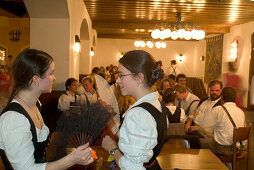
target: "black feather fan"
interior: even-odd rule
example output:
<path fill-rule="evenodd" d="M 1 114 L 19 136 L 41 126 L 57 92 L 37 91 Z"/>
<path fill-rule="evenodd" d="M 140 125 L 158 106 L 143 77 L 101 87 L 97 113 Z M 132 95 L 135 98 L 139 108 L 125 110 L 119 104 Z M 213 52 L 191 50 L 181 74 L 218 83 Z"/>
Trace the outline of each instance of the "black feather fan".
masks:
<path fill-rule="evenodd" d="M 57 126 L 51 141 L 53 143 L 59 148 L 55 152 L 62 154 L 57 156 L 57 159 L 65 155 L 66 148 L 76 148 L 88 142 L 91 144 L 96 140 L 106 126 L 108 122 L 112 117 L 113 120 L 114 113 L 113 108 L 101 101 L 97 101 L 97 102 L 92 104 L 88 107 L 84 105 L 73 107 L 70 111 L 66 112 L 61 116 L 57 122 Z"/>

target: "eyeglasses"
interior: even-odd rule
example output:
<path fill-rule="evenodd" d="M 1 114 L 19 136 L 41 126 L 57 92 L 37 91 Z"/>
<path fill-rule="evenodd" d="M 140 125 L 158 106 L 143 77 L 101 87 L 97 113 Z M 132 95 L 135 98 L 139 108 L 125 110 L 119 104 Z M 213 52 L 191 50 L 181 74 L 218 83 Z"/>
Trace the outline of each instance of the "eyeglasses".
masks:
<path fill-rule="evenodd" d="M 119 78 L 121 79 L 125 76 L 134 75 L 134 73 L 127 74 L 123 74 L 119 73 Z"/>

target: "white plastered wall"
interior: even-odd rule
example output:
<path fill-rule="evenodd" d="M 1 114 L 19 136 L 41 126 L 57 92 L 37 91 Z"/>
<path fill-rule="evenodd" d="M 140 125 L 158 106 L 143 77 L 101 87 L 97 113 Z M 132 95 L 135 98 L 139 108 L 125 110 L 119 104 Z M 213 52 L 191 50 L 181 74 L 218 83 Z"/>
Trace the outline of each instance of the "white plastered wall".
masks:
<path fill-rule="evenodd" d="M 205 56 L 205 52 L 206 45 L 205 40 L 199 41 L 166 41 L 167 45 L 167 48 L 163 49 L 162 48 L 158 49 L 155 47 L 151 48 L 137 48 L 133 45 L 135 40 L 117 39 L 105 39 L 97 38 L 97 45 L 95 54 L 93 62 L 93 67 L 98 66 L 106 66 L 110 64 L 118 65 L 119 56 L 122 52 L 126 52 L 131 50 L 140 49 L 144 50 L 150 53 L 154 56 L 156 60 L 162 60 L 164 72 L 170 65 L 170 61 L 177 58 L 178 54 L 184 54 L 184 61 L 178 62 L 178 66 L 183 73 L 190 77 L 198 77 L 203 78 L 204 74 L 204 61 L 199 60 L 201 56 Z"/>
<path fill-rule="evenodd" d="M 242 77 L 242 83 L 243 87 L 246 91 L 244 98 L 244 107 L 248 106 L 247 105 L 247 102 L 248 92 L 250 88 L 249 79 L 249 71 L 251 55 L 251 36 L 254 32 L 254 21 L 251 22 L 231 27 L 230 29 L 230 33 L 228 33 L 224 35 L 223 49 L 223 57 L 222 72 L 227 72 L 228 70 L 226 63 L 226 62 L 230 61 L 230 50 L 233 40 L 238 39 L 239 41 L 239 51 L 240 49 L 239 58 L 239 67 L 237 73 L 238 74 Z"/>
<path fill-rule="evenodd" d="M 92 22 L 89 15 L 84 3 L 82 0 L 68 0 L 68 6 L 70 17 L 70 48 L 73 49 L 74 44 L 75 42 L 75 38 L 74 40 L 75 35 L 78 35 L 81 41 L 80 46 L 81 46 L 81 50 L 79 54 L 75 55 L 74 51 L 72 49 L 72 53 L 69 57 L 74 61 L 69 63 L 70 69 L 70 73 L 73 70 L 77 71 L 73 75 L 74 77 L 78 79 L 79 74 L 88 74 L 90 71 L 92 66 L 91 65 L 91 59 L 89 55 L 90 50 L 92 45 L 92 39 L 94 35 L 95 30 L 92 29 Z"/>
<path fill-rule="evenodd" d="M 83 1 L 81 0 L 53 0 L 55 1 L 49 0 L 24 0 L 25 3 L 30 16 L 30 47 L 45 51 L 50 54 L 54 58 L 56 67 L 55 76 L 56 74 L 56 80 L 54 84 L 54 89 L 61 90 L 65 90 L 64 84 L 66 80 L 70 77 L 78 78 L 80 70 L 79 71 L 80 59 L 79 60 L 80 54 L 75 54 L 73 48 L 75 41 L 75 35 L 80 36 L 80 28 L 84 18 L 87 22 L 89 33 L 89 42 L 95 31 L 89 31 L 92 30 L 91 24 L 91 20 L 89 16 Z M 92 43 L 88 42 L 89 46 Z M 90 57 L 86 55 L 85 57 Z M 87 67 L 92 67 L 88 65 Z"/>

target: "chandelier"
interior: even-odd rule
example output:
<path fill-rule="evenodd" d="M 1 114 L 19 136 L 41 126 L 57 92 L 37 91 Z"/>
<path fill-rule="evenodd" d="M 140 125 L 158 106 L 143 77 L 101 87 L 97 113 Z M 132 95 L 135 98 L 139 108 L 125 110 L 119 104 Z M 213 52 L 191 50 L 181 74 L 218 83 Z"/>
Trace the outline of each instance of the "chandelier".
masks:
<path fill-rule="evenodd" d="M 205 33 L 203 30 L 197 29 L 195 25 L 191 23 L 182 22 L 181 19 L 181 12 L 178 12 L 177 15 L 177 22 L 169 24 L 170 25 L 164 26 L 160 26 L 160 29 L 156 29 L 151 32 L 151 37 L 154 39 L 159 39 L 163 40 L 169 38 L 173 39 L 174 40 L 179 39 L 192 40 L 190 39 L 199 40 L 205 38 Z"/>

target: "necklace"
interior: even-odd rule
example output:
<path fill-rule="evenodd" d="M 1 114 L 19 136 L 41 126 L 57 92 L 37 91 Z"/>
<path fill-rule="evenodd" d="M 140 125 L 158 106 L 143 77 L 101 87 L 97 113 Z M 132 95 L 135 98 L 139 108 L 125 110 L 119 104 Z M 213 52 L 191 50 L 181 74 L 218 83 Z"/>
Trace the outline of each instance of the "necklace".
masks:
<path fill-rule="evenodd" d="M 35 113 L 36 117 L 38 120 L 39 122 L 41 120 L 37 112 L 31 107 L 22 99 L 18 96 L 15 96 L 22 101 L 27 107 Z"/>

